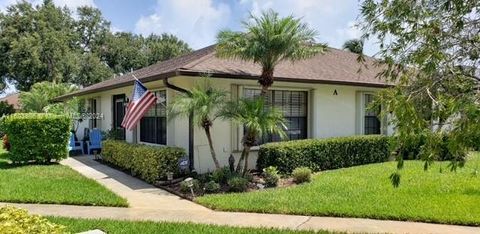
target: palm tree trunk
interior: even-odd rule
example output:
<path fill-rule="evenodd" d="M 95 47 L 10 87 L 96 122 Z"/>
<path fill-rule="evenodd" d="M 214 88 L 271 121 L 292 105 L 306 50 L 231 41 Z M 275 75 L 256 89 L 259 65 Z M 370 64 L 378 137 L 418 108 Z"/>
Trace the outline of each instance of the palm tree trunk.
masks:
<path fill-rule="evenodd" d="M 269 88 L 273 83 L 274 81 L 274 75 L 273 77 L 274 70 L 272 69 L 263 69 L 262 72 L 261 76 L 259 78 L 259 83 L 262 87 L 261 92 L 261 96 L 264 97 L 266 96 Z"/>
<path fill-rule="evenodd" d="M 215 150 L 214 150 L 212 138 L 211 139 L 210 127 L 205 127 L 204 129 L 207 137 L 210 149 L 211 155 L 215 165 L 216 169 L 219 169 L 220 167 L 220 165 L 216 156 Z"/>
<path fill-rule="evenodd" d="M 249 154 L 251 147 L 249 146 L 247 146 L 244 148 L 245 152 L 245 156 L 244 160 L 245 160 L 243 171 L 243 176 L 245 176 L 248 170 L 248 160 Z"/>
<path fill-rule="evenodd" d="M 246 151 L 247 153 L 246 149 L 247 147 L 244 143 L 243 148 L 241 155 L 241 156 L 237 164 L 237 166 L 235 171 L 238 173 L 240 173 L 241 172 L 243 160 L 245 159 Z"/>

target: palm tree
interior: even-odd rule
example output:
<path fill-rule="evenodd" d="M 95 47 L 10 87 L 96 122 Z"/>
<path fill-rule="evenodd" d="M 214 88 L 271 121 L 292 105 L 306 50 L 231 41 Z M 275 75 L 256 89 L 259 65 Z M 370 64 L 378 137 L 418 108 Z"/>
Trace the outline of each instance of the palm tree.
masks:
<path fill-rule="evenodd" d="M 354 53 L 361 54 L 363 53 L 363 44 L 364 44 L 363 40 L 359 39 L 350 39 L 352 40 L 347 40 L 343 45 L 343 49 L 347 50 Z"/>
<path fill-rule="evenodd" d="M 43 82 L 35 83 L 28 92 L 21 92 L 19 98 L 20 104 L 23 112 L 49 112 L 45 109 L 51 105 L 51 99 L 74 91 L 78 89 L 76 86 L 70 84 L 62 83 L 56 83 L 45 81 Z"/>
<path fill-rule="evenodd" d="M 241 171 L 241 167 L 242 161 L 244 161 L 243 174 L 247 173 L 248 165 L 248 159 L 251 147 L 255 146 L 257 139 L 261 138 L 265 135 L 270 134 L 274 134 L 278 135 L 282 138 L 286 137 L 285 128 L 286 130 L 285 120 L 282 112 L 274 108 L 267 107 L 263 98 L 258 98 L 253 100 L 247 99 L 240 99 L 236 101 L 228 102 L 221 112 L 222 119 L 231 120 L 236 123 L 244 126 L 245 133 L 242 139 L 243 149 L 238 163 L 236 169 L 237 173 Z"/>
<path fill-rule="evenodd" d="M 265 96 L 269 87 L 274 83 L 274 70 L 276 65 L 285 60 L 293 62 L 309 58 L 326 50 L 326 44 L 315 43 L 316 31 L 309 28 L 307 24 L 301 22 L 301 19 L 290 16 L 282 18 L 275 12 L 270 10 L 262 13 L 259 17 L 251 15 L 249 20 L 242 22 L 246 32 L 235 32 L 228 30 L 220 31 L 217 37 L 216 56 L 223 58 L 236 58 L 247 61 L 252 61 L 262 67 L 262 71 L 258 81 L 262 87 L 262 91 L 261 95 Z"/>
<path fill-rule="evenodd" d="M 213 88 L 209 81 L 205 78 L 202 82 L 198 83 L 195 87 L 190 90 L 190 93 L 186 94 L 182 93 L 177 97 L 174 100 L 169 106 L 169 113 L 171 117 L 181 116 L 188 117 L 190 113 L 193 113 L 193 122 L 204 130 L 207 137 L 212 158 L 217 169 L 219 169 L 220 165 L 216 156 L 211 134 L 211 130 L 213 123 L 219 116 L 219 111 L 225 102 L 226 94 L 223 90 Z"/>

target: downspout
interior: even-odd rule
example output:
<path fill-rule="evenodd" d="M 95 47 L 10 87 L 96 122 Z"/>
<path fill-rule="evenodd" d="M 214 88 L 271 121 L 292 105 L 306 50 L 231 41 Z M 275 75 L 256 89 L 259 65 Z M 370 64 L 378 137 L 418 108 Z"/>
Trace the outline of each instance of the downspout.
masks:
<path fill-rule="evenodd" d="M 189 147 L 188 145 L 189 151 L 188 155 L 189 159 L 189 169 L 192 173 L 195 169 L 194 168 L 194 152 L 193 154 L 194 148 L 194 135 L 193 116 L 193 112 L 189 113 L 188 121 L 189 123 L 188 122 L 189 133 L 188 131 Z M 166 87 L 182 93 L 184 93 L 190 96 L 191 92 L 187 90 L 174 85 L 170 83 L 169 84 L 168 78 L 170 77 L 166 77 L 163 81 L 163 82 Z"/>

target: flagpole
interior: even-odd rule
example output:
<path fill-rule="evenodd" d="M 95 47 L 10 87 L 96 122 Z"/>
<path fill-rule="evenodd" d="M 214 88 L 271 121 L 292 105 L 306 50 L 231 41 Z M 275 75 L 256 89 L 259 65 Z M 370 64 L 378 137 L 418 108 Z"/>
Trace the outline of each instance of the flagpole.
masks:
<path fill-rule="evenodd" d="M 139 80 L 133 73 L 132 76 L 136 81 L 140 81 Z"/>

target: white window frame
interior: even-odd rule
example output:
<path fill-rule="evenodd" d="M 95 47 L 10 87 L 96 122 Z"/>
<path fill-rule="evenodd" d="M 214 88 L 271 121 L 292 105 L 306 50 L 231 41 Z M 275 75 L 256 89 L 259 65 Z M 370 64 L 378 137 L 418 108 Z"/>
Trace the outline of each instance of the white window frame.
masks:
<path fill-rule="evenodd" d="M 366 108 L 365 104 L 366 104 L 365 100 L 365 96 L 368 95 L 376 95 L 376 92 L 368 91 L 361 91 L 363 92 L 359 92 L 360 96 L 359 105 L 359 117 L 358 115 L 359 121 L 359 132 L 361 135 L 365 135 L 365 120 Z M 381 135 L 385 135 L 385 120 L 379 116 L 380 124 L 380 133 Z"/>
<path fill-rule="evenodd" d="M 307 114 L 306 116 L 307 118 L 306 122 L 307 124 L 306 130 L 307 140 L 310 136 L 312 123 L 311 125 L 311 89 L 295 87 L 281 86 L 276 86 L 268 89 L 270 90 L 289 91 L 301 91 L 306 92 L 307 104 Z M 236 142 L 237 144 L 235 148 L 238 151 L 242 149 L 243 127 L 243 126 L 238 124 L 235 128 L 236 132 L 233 136 L 237 138 Z M 238 91 L 236 99 L 244 98 L 244 89 L 254 89 L 261 90 L 261 87 L 252 85 L 238 85 Z M 251 147 L 251 151 L 255 151 L 259 150 L 261 145 Z"/>
<path fill-rule="evenodd" d="M 137 125 L 136 129 L 137 141 L 140 144 L 148 145 L 153 146 L 167 146 L 168 144 L 168 115 L 166 115 L 166 123 L 167 121 L 165 132 L 166 130 L 166 139 L 165 144 L 160 144 L 148 142 L 145 142 L 141 141 L 141 133 L 140 129 L 142 128 L 139 127 L 141 119 Z M 151 91 L 153 93 L 159 91 L 165 91 L 165 99 L 164 104 L 165 102 L 165 108 L 169 107 L 168 106 L 168 90 L 165 88 L 160 88 L 156 89 L 148 90 Z"/>

